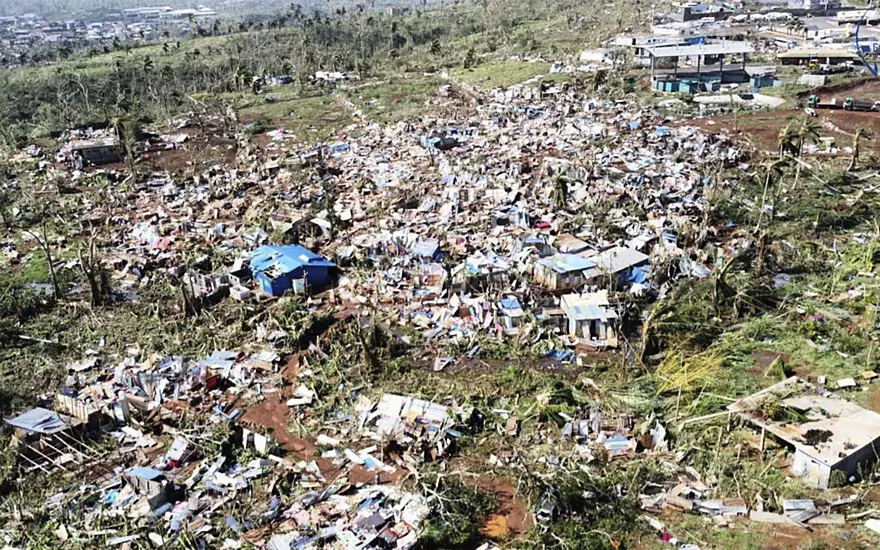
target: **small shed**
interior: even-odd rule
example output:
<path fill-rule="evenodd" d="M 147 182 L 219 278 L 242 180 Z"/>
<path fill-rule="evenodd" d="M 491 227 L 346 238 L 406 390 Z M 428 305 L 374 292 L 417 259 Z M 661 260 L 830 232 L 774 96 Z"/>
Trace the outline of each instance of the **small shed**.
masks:
<path fill-rule="evenodd" d="M 751 76 L 750 81 L 750 87 L 754 89 L 759 88 L 781 86 L 781 81 L 776 78 L 774 73 L 765 73 L 763 74 L 756 74 Z"/>
<path fill-rule="evenodd" d="M 305 292 L 310 289 L 316 289 L 329 286 L 337 272 L 337 267 L 334 263 L 302 246 L 296 245 L 264 245 L 254 250 L 250 256 L 250 267 L 257 285 L 269 296 L 279 296 L 292 289 L 296 292 Z"/>
<path fill-rule="evenodd" d="M 21 414 L 13 418 L 6 420 L 7 424 L 13 427 L 16 438 L 22 438 L 37 435 L 52 435 L 66 430 L 70 428 L 72 419 L 68 418 L 63 418 L 56 412 L 43 408 L 37 407 Z"/>
<path fill-rule="evenodd" d="M 81 430 L 85 423 L 78 419 L 43 408 L 37 407 L 6 420 L 7 424 L 13 428 L 13 443 L 17 449 L 21 464 L 27 470 L 39 469 L 46 471 L 59 467 L 66 470 L 65 465 L 72 462 L 78 463 L 85 455 L 84 446 L 79 437 Z"/>
<path fill-rule="evenodd" d="M 562 296 L 561 307 L 568 319 L 568 333 L 586 344 L 599 344 L 605 347 L 616 347 L 618 343 L 615 327 L 617 318 L 616 311 L 610 305 L 607 291 L 579 294 L 569 294 Z"/>
<path fill-rule="evenodd" d="M 551 290 L 566 290 L 578 288 L 588 280 L 583 276 L 585 272 L 596 267 L 596 263 L 580 256 L 572 254 L 555 254 L 555 255 L 540 259 L 536 261 L 533 270 L 533 275 L 537 283 Z"/>
<path fill-rule="evenodd" d="M 502 330 L 507 334 L 514 335 L 518 333 L 518 329 L 525 315 L 525 313 L 519 300 L 516 296 L 507 296 L 498 303 L 499 315 L 499 320 Z"/>
<path fill-rule="evenodd" d="M 115 137 L 109 137 L 100 139 L 75 141 L 69 143 L 63 150 L 71 155 L 79 155 L 82 159 L 83 163 L 87 165 L 100 165 L 118 162 L 122 159 L 122 154 L 119 140 Z"/>

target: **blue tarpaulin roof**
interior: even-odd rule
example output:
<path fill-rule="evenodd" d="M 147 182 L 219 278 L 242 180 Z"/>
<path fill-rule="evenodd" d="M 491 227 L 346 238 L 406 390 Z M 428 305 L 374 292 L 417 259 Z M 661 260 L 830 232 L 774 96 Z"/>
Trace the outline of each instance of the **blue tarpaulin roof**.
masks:
<path fill-rule="evenodd" d="M 516 297 L 511 296 L 503 299 L 500 302 L 501 307 L 505 309 L 521 309 L 521 305 Z"/>
<path fill-rule="evenodd" d="M 264 245 L 251 252 L 250 267 L 254 272 L 262 272 L 274 267 L 283 273 L 291 272 L 302 266 L 312 266 L 335 267 L 333 263 L 319 255 L 299 245 Z"/>
<path fill-rule="evenodd" d="M 538 260 L 536 263 L 560 273 L 579 271 L 595 267 L 595 263 L 580 256 L 572 254 L 557 254 L 552 256 Z"/>

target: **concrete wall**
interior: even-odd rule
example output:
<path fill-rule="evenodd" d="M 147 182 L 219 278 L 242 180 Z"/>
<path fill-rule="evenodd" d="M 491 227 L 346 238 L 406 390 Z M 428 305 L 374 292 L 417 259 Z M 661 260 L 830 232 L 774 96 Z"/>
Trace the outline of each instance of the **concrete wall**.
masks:
<path fill-rule="evenodd" d="M 836 465 L 834 469 L 843 471 L 847 478 L 851 476 L 859 477 L 859 464 L 866 468 L 872 465 L 877 461 L 880 454 L 880 437 L 871 444 L 854 453 Z"/>

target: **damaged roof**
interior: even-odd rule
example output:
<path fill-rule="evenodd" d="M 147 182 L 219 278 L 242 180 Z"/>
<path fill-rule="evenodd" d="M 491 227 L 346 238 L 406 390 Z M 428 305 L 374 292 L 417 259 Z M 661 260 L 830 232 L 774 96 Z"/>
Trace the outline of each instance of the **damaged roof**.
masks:
<path fill-rule="evenodd" d="M 11 419 L 6 420 L 7 424 L 19 428 L 28 432 L 37 433 L 48 435 L 60 432 L 67 429 L 70 426 L 62 419 L 58 413 L 42 408 L 37 407 L 18 416 Z"/>
<path fill-rule="evenodd" d="M 741 415 L 756 425 L 765 429 L 815 460 L 829 466 L 834 466 L 880 439 L 880 414 L 864 408 L 794 376 L 731 404 L 728 409 Z M 799 423 L 788 419 L 782 421 L 767 417 L 761 409 L 767 399 L 778 399 L 780 404 L 805 413 L 807 420 Z M 830 436 L 824 442 L 813 445 L 806 444 L 806 433 L 813 430 L 830 432 Z"/>
<path fill-rule="evenodd" d="M 265 271 L 274 267 L 283 272 L 290 272 L 307 265 L 314 266 L 335 267 L 334 263 L 302 246 L 296 245 L 265 245 L 256 249 L 251 253 L 250 266 L 253 271 Z"/>

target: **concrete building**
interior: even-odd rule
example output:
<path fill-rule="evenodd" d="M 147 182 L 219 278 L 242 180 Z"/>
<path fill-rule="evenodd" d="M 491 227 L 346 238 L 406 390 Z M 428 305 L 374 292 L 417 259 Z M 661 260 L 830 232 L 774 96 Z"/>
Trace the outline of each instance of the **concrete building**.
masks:
<path fill-rule="evenodd" d="M 839 471 L 844 479 L 859 476 L 859 466 L 875 463 L 880 449 L 880 414 L 861 407 L 797 377 L 792 377 L 734 403 L 727 408 L 761 430 L 761 445 L 763 449 L 766 434 L 770 433 L 787 446 L 794 449 L 792 471 L 812 485 L 824 489 L 830 487 L 833 473 Z"/>
<path fill-rule="evenodd" d="M 657 45 L 644 47 L 644 52 L 648 56 L 651 68 L 652 86 L 659 91 L 680 92 L 698 91 L 699 86 L 694 87 L 691 83 L 701 84 L 707 82 L 718 82 L 719 84 L 731 82 L 744 82 L 749 79 L 745 70 L 749 53 L 755 52 L 752 44 L 747 41 L 723 41 L 707 42 L 684 45 Z M 658 78 L 657 74 L 658 62 L 664 60 L 672 60 L 674 73 Z M 689 84 L 687 89 L 672 89 L 668 86 L 658 87 L 658 82 L 684 82 Z M 696 72 L 692 68 L 679 74 L 679 66 L 681 62 L 695 64 Z M 738 56 L 742 69 L 738 68 L 739 63 L 731 62 L 734 56 Z M 725 62 L 728 62 L 728 70 L 725 74 Z"/>
<path fill-rule="evenodd" d="M 804 48 L 787 51 L 777 54 L 777 58 L 782 65 L 807 65 L 813 62 L 820 64 L 837 65 L 849 62 L 858 63 L 859 59 L 857 55 L 848 49 L 837 49 Z"/>
<path fill-rule="evenodd" d="M 100 139 L 75 141 L 71 142 L 62 149 L 62 152 L 68 154 L 72 157 L 78 156 L 82 161 L 84 165 L 100 165 L 118 162 L 122 159 L 122 150 L 119 140 L 114 136 Z"/>
<path fill-rule="evenodd" d="M 609 304 L 607 291 L 600 292 L 564 295 L 561 299 L 561 307 L 568 319 L 568 334 L 575 337 L 582 343 L 604 347 L 617 347 L 618 341 L 615 329 L 617 317 L 616 311 Z"/>
<path fill-rule="evenodd" d="M 822 11 L 826 11 L 842 8 L 842 0 L 788 0 L 788 8 L 795 10 Z"/>

